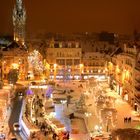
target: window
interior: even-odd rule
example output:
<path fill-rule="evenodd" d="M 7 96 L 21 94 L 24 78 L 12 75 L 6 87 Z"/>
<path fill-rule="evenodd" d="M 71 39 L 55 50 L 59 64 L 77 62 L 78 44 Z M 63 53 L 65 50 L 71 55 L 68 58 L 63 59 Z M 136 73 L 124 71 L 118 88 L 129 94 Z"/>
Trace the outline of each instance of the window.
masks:
<path fill-rule="evenodd" d="M 80 63 L 80 59 L 74 59 L 74 65 L 79 65 Z"/>

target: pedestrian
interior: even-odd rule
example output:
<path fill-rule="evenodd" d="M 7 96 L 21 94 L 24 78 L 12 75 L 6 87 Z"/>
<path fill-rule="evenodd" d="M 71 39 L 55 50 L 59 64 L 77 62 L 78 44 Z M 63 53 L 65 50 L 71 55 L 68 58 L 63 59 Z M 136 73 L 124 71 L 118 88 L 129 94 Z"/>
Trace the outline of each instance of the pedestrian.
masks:
<path fill-rule="evenodd" d="M 44 135 L 46 136 L 47 135 L 47 131 L 45 129 Z"/>
<path fill-rule="evenodd" d="M 56 140 L 57 135 L 54 131 L 53 136 L 53 140 Z"/>
<path fill-rule="evenodd" d="M 129 123 L 131 123 L 131 117 L 129 117 L 128 120 Z"/>

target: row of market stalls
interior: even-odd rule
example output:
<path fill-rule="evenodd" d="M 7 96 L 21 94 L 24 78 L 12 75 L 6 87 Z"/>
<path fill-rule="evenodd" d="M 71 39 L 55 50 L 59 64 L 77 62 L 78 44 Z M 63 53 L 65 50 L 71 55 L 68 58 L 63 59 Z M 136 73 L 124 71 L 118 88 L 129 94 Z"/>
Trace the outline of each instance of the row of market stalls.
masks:
<path fill-rule="evenodd" d="M 59 120 L 55 118 L 54 111 L 53 113 L 51 108 L 51 110 L 45 108 L 47 107 L 48 107 L 48 108 L 53 106 L 53 104 L 51 96 L 53 90 L 51 85 L 42 85 L 38 84 L 32 85 L 32 83 L 27 91 L 27 101 L 31 112 L 29 113 L 31 113 L 30 120 L 32 120 L 32 123 L 36 121 L 36 118 L 34 114 L 35 113 L 34 108 L 34 103 L 33 103 L 36 99 L 36 98 L 40 97 L 38 98 L 42 99 L 43 108 L 44 112 L 42 113 L 45 114 L 41 117 L 38 117 L 38 121 L 40 122 L 40 121 L 44 123 L 44 125 L 50 127 L 52 131 L 56 133 L 57 135 L 61 135 L 62 133 L 66 131 L 64 124 Z M 38 129 L 34 129 L 36 128 L 31 126 L 30 131 L 41 131 Z"/>

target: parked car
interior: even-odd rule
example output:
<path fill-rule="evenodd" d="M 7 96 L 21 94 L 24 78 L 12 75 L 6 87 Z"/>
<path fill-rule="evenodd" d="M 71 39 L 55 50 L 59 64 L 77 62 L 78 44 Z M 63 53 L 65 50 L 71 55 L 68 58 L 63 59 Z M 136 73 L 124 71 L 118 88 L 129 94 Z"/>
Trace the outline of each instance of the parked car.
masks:
<path fill-rule="evenodd" d="M 24 96 L 24 93 L 20 91 L 21 92 L 17 92 L 18 96 Z"/>
<path fill-rule="evenodd" d="M 5 138 L 5 134 L 1 133 L 0 134 L 0 140 L 4 140 Z"/>
<path fill-rule="evenodd" d="M 16 121 L 13 125 L 14 132 L 15 131 L 21 131 L 21 125 L 17 122 Z"/>

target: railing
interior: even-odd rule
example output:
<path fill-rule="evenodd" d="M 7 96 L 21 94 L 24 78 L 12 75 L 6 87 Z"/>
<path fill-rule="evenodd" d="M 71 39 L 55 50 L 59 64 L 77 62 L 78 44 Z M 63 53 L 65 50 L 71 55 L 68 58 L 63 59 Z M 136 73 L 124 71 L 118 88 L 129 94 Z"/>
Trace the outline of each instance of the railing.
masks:
<path fill-rule="evenodd" d="M 140 104 L 140 96 L 135 95 L 135 101 Z"/>
<path fill-rule="evenodd" d="M 140 83 L 140 79 L 136 78 L 135 77 L 136 82 Z"/>
<path fill-rule="evenodd" d="M 135 86 L 135 89 L 138 91 L 140 91 L 140 87 Z"/>
<path fill-rule="evenodd" d="M 134 54 L 122 53 L 123 56 L 127 56 L 133 58 L 134 60 L 135 56 Z"/>
<path fill-rule="evenodd" d="M 135 67 L 136 70 L 140 71 L 140 67 Z"/>

